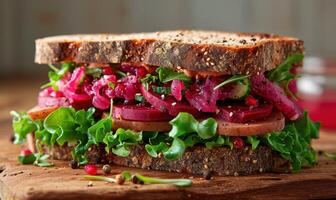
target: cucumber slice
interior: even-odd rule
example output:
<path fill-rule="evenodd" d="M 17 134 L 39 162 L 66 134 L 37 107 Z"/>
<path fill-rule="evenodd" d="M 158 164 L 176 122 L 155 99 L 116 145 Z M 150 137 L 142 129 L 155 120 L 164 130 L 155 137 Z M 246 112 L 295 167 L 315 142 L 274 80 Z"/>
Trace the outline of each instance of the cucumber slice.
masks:
<path fill-rule="evenodd" d="M 248 78 L 244 79 L 240 81 L 237 81 L 233 86 L 233 88 L 231 94 L 229 98 L 234 99 L 238 99 L 236 100 L 242 99 L 247 96 L 250 92 L 250 82 Z"/>

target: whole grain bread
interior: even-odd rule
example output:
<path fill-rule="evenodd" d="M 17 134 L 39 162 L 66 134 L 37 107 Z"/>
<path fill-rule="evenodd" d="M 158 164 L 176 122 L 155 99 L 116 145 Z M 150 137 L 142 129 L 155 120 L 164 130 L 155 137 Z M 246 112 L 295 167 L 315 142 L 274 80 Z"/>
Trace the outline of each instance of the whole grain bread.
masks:
<path fill-rule="evenodd" d="M 164 31 L 166 32 L 146 33 L 120 34 L 70 35 L 49 37 L 36 40 L 36 49 L 35 62 L 40 63 L 57 63 L 65 61 L 73 61 L 79 63 L 116 63 L 127 62 L 137 64 L 143 64 L 157 66 L 161 66 L 194 71 L 201 71 L 214 72 L 224 74 L 258 74 L 273 69 L 281 63 L 290 55 L 304 52 L 303 41 L 295 38 L 281 36 L 269 34 L 255 33 L 234 33 L 210 31 Z"/>
<path fill-rule="evenodd" d="M 120 157 L 111 153 L 107 154 L 103 145 L 99 146 L 92 146 L 86 154 L 90 163 L 108 163 L 123 166 L 140 168 L 152 170 L 158 170 L 200 175 L 204 174 L 206 172 L 210 172 L 214 175 L 219 175 L 223 176 L 228 175 L 247 175 L 265 172 L 288 172 L 290 168 L 289 162 L 280 157 L 276 152 L 272 151 L 269 147 L 260 145 L 257 149 L 253 150 L 249 147 L 241 149 L 231 149 L 227 147 L 208 149 L 201 146 L 198 146 L 187 149 L 182 158 L 170 161 L 164 159 L 162 155 L 157 158 L 150 157 L 142 145 L 131 147 L 131 154 L 127 157 Z M 54 159 L 71 160 L 71 151 L 73 147 L 65 145 L 63 146 L 55 146 L 51 149 L 45 148 L 45 152 L 51 154 Z"/>

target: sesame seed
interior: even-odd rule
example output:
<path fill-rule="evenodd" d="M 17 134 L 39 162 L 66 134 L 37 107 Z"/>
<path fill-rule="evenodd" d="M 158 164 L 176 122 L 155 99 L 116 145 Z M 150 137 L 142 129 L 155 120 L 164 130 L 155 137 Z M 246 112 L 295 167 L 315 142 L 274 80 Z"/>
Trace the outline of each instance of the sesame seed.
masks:
<path fill-rule="evenodd" d="M 174 102 L 170 105 L 174 106 L 178 103 Z"/>
<path fill-rule="evenodd" d="M 161 96 L 161 99 L 164 99 L 165 97 L 165 95 L 163 93 Z"/>
<path fill-rule="evenodd" d="M 210 61 L 210 57 L 209 56 L 206 60 L 206 61 Z"/>
<path fill-rule="evenodd" d="M 257 160 L 252 160 L 252 163 L 255 164 L 257 163 Z"/>
<path fill-rule="evenodd" d="M 234 176 L 238 176 L 239 175 L 238 172 L 234 172 Z"/>
<path fill-rule="evenodd" d="M 245 39 L 243 39 L 239 41 L 241 44 L 246 44 L 247 43 Z"/>
<path fill-rule="evenodd" d="M 206 51 L 205 50 L 204 55 L 207 55 L 208 53 L 208 51 Z"/>
<path fill-rule="evenodd" d="M 139 96 L 141 95 L 141 93 L 137 93 L 134 95 Z"/>
<path fill-rule="evenodd" d="M 233 112 L 230 112 L 229 115 L 231 118 L 233 116 Z"/>

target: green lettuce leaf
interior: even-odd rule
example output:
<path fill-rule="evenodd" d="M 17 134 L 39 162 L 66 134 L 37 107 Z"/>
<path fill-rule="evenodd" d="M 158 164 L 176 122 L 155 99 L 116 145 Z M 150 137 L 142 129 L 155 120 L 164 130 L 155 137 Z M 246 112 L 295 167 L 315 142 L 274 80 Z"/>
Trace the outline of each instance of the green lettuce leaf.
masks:
<path fill-rule="evenodd" d="M 310 120 L 306 111 L 303 116 L 299 119 L 286 125 L 286 127 L 282 131 L 278 131 L 270 133 L 265 136 L 267 144 L 274 150 L 280 153 L 283 158 L 290 161 L 292 165 L 292 170 L 295 172 L 300 170 L 304 166 L 310 166 L 314 165 L 317 161 L 316 152 L 312 149 L 311 145 L 311 139 L 318 137 L 319 123 L 315 123 Z"/>
<path fill-rule="evenodd" d="M 174 160 L 178 159 L 182 157 L 185 151 L 186 147 L 183 141 L 183 140 L 180 139 L 176 137 L 173 140 L 172 144 L 167 151 L 164 151 L 163 154 L 166 160 Z"/>
<path fill-rule="evenodd" d="M 54 135 L 58 135 L 56 140 L 58 144 L 62 146 L 65 142 L 75 142 L 79 139 L 79 135 L 76 130 L 78 126 L 75 119 L 75 111 L 73 108 L 65 107 L 61 107 L 56 110 L 47 116 L 47 117 L 44 121 L 43 125 L 46 130 L 50 133 Z"/>
<path fill-rule="evenodd" d="M 12 122 L 12 126 L 15 134 L 15 139 L 14 143 L 17 144 L 24 142 L 28 133 L 31 133 L 37 130 L 38 128 L 38 122 L 35 122 L 31 120 L 29 116 L 25 113 L 19 113 L 15 111 L 11 111 L 10 114 L 11 114 L 13 118 Z"/>
<path fill-rule="evenodd" d="M 180 112 L 174 119 L 170 121 L 171 126 L 172 124 L 172 129 L 169 133 L 169 136 L 173 138 L 174 137 L 179 137 L 186 134 L 194 132 L 197 132 L 198 128 L 198 122 L 191 114 L 184 112 Z"/>

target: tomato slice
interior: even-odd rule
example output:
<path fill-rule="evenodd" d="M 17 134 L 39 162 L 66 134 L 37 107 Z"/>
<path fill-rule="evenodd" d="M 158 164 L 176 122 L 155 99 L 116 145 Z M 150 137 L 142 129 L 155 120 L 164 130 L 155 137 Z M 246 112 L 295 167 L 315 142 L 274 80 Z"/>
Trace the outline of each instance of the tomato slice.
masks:
<path fill-rule="evenodd" d="M 161 111 L 155 108 L 150 106 L 136 105 L 113 105 L 113 117 L 118 119 L 122 119 L 136 121 L 168 121 L 172 119 L 173 117 L 167 113 Z"/>
<path fill-rule="evenodd" d="M 222 119 L 228 122 L 244 123 L 250 121 L 256 120 L 264 118 L 268 116 L 272 113 L 273 108 L 273 104 L 269 103 L 266 103 L 262 104 L 257 107 L 251 107 L 243 105 L 230 105 L 219 108 L 220 110 L 218 116 Z"/>

